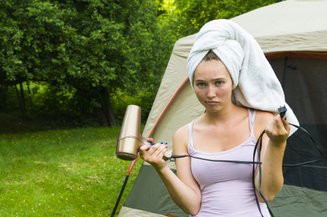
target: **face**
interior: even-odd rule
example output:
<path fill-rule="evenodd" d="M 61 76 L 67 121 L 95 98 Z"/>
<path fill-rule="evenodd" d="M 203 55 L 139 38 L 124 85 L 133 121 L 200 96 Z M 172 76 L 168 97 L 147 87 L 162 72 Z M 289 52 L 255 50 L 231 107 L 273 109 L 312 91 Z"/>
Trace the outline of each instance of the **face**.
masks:
<path fill-rule="evenodd" d="M 201 104 L 205 107 L 207 112 L 213 112 L 218 111 L 225 107 L 230 103 L 232 103 L 232 81 L 228 71 L 224 64 L 220 61 L 216 60 L 212 60 L 208 61 L 202 61 L 197 67 L 194 74 L 193 84 L 195 93 L 197 97 Z"/>

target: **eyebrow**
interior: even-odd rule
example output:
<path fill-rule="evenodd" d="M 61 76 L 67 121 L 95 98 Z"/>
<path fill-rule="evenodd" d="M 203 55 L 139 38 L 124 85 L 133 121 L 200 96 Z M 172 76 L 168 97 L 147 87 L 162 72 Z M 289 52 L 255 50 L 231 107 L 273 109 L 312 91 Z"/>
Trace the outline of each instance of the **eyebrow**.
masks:
<path fill-rule="evenodd" d="M 221 77 L 217 78 L 216 78 L 209 80 L 212 81 L 216 81 L 223 80 L 227 80 L 227 78 Z M 202 79 L 198 79 L 194 80 L 195 82 L 198 81 L 205 81 L 206 83 L 206 80 Z"/>

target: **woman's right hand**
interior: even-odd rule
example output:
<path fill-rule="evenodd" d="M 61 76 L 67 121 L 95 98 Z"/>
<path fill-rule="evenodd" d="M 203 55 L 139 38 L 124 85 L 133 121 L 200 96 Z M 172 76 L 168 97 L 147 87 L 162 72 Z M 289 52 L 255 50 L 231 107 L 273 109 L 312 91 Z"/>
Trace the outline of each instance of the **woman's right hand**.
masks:
<path fill-rule="evenodd" d="M 141 158 L 145 161 L 149 163 L 157 170 L 159 170 L 165 167 L 166 166 L 166 162 L 163 158 L 165 153 L 167 150 L 167 144 L 158 143 L 154 144 L 153 145 L 153 140 L 152 138 L 148 138 L 145 144 L 140 147 L 139 152 Z"/>
<path fill-rule="evenodd" d="M 265 130 L 265 131 L 267 135 L 270 140 L 271 144 L 278 145 L 285 144 L 290 132 L 290 126 L 286 119 L 287 118 L 282 118 L 278 115 L 275 115 L 273 119 L 268 125 Z"/>

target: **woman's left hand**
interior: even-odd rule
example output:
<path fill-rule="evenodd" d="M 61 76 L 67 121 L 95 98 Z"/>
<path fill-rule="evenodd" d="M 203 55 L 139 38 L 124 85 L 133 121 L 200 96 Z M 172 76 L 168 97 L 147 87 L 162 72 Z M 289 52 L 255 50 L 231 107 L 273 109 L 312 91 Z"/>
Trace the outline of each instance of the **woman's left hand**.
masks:
<path fill-rule="evenodd" d="M 273 119 L 268 125 L 265 130 L 266 134 L 269 138 L 271 143 L 272 143 L 276 145 L 280 145 L 284 143 L 287 139 L 289 135 L 290 131 L 290 126 L 286 119 L 287 118 L 282 118 L 278 115 L 275 115 Z"/>

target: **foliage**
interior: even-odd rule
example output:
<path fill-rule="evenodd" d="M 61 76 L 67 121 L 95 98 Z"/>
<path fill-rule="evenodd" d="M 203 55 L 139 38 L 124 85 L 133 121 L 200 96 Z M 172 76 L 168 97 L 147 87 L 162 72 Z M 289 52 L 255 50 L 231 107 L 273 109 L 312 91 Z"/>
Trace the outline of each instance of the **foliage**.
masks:
<path fill-rule="evenodd" d="M 53 90 L 74 90 L 73 94 L 79 108 L 86 108 L 92 112 L 94 108 L 104 107 L 105 100 L 113 94 L 118 87 L 123 88 L 134 86 L 138 91 L 142 86 L 155 87 L 147 84 L 145 76 L 151 79 L 150 85 L 155 77 L 158 81 L 164 65 L 156 61 L 161 56 L 163 46 L 158 36 L 156 22 L 156 3 L 150 0 L 137 1 L 139 0 L 103 1 L 94 0 L 86 1 L 45 1 L 37 0 L 13 1 L 1 1 L 0 6 L 0 16 L 2 21 L 0 25 L 0 72 L 2 84 L 19 83 L 23 81 L 43 81 L 48 83 Z"/>
<path fill-rule="evenodd" d="M 3 111 L 8 112 L 9 110 L 10 112 L 9 107 L 11 107 L 11 109 L 15 109 L 18 107 L 15 99 L 16 94 L 14 89 L 6 86 L 0 86 L 0 110 Z"/>
<path fill-rule="evenodd" d="M 147 62 L 155 60 L 159 53 L 156 49 L 159 44 L 156 38 L 156 4 L 151 1 L 118 1 L 108 1 L 104 3 L 96 0 L 90 1 L 69 1 L 65 3 L 58 1 L 45 1 L 31 0 L 29 1 L 7 1 L 1 2 L 3 26 L 1 35 L 2 59 L 4 77 L 9 81 L 14 81 L 18 72 L 25 78 L 40 80 L 47 80 L 50 76 L 54 82 L 63 83 L 70 79 L 76 79 L 75 83 L 83 86 L 85 81 L 92 86 L 109 86 L 113 84 L 120 85 L 114 82 L 110 83 L 111 79 L 119 82 L 119 78 L 128 77 L 128 71 L 132 74 L 147 75 L 147 71 L 156 71 L 157 65 L 148 65 L 151 70 L 146 69 Z M 149 59 L 144 58 L 149 55 L 154 57 Z M 143 8 L 145 2 L 147 7 Z"/>
<path fill-rule="evenodd" d="M 69 217 L 109 216 L 114 206 L 125 177 L 126 172 L 130 162 L 117 159 L 115 155 L 116 140 L 119 132 L 119 128 L 86 128 L 70 130 L 57 130 L 33 133 L 0 135 L 0 168 L 1 172 L 0 183 L 0 216 L 4 217 L 19 216 L 65 216 Z M 131 188 L 140 167 L 140 163 L 134 168 L 120 203 L 122 204 Z"/>
<path fill-rule="evenodd" d="M 142 112 L 141 116 L 142 120 L 142 123 L 145 123 L 148 117 L 150 110 L 147 108 L 151 108 L 153 102 L 149 98 L 149 96 L 152 96 L 152 93 L 146 92 L 149 90 L 147 89 L 139 91 L 137 95 L 133 94 L 134 95 L 130 95 L 123 91 L 119 89 L 117 91 L 112 98 L 114 111 L 124 111 L 115 113 L 116 117 L 120 122 L 121 123 L 122 122 L 124 113 L 126 110 L 127 105 L 137 105 L 141 107 Z"/>
<path fill-rule="evenodd" d="M 244 0 L 204 0 L 200 1 L 196 0 L 163 0 L 161 10 L 167 12 L 160 18 L 163 19 L 161 22 L 166 29 L 169 25 L 169 33 L 174 36 L 175 40 L 181 37 L 192 34 L 196 33 L 200 29 L 202 25 L 211 20 L 223 18 L 228 19 L 255 9 L 263 6 L 271 4 L 277 2 L 274 0 L 250 0 L 252 1 Z"/>

